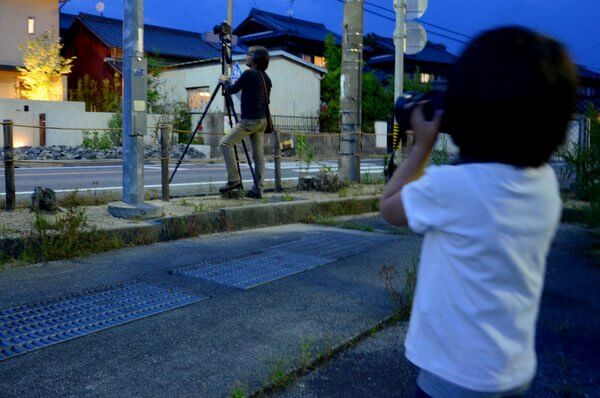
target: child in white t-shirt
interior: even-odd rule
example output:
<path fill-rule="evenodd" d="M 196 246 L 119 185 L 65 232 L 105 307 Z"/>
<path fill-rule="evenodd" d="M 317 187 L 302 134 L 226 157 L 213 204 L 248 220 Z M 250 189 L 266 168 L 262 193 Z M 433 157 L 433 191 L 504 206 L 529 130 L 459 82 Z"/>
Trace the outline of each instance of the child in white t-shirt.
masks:
<path fill-rule="evenodd" d="M 398 168 L 384 191 L 380 204 L 381 216 L 394 225 L 406 225 L 424 235 L 415 296 L 405 347 L 407 358 L 419 367 L 417 396 L 440 398 L 465 397 L 520 397 L 528 388 L 536 372 L 535 329 L 544 278 L 546 258 L 560 218 L 561 202 L 555 174 L 546 162 L 564 139 L 568 122 L 575 107 L 576 72 L 564 48 L 556 41 L 519 27 L 508 27 L 485 32 L 471 43 L 458 60 L 450 80 L 444 101 L 444 112 L 438 112 L 431 121 L 425 120 L 420 103 L 412 113 L 411 127 L 415 135 L 415 143 L 407 158 Z M 419 177 L 441 128 L 449 134 L 460 150 L 460 161 L 454 165 L 427 168 L 423 176 Z"/>

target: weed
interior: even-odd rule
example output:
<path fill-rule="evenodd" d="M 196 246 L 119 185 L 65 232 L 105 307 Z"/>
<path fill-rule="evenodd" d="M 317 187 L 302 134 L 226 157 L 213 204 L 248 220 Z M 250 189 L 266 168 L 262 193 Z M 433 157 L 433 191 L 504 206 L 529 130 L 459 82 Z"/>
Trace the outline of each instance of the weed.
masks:
<path fill-rule="evenodd" d="M 279 389 L 286 385 L 288 380 L 288 376 L 286 372 L 285 359 L 277 359 L 273 364 L 266 384 L 270 386 L 274 389 Z"/>
<path fill-rule="evenodd" d="M 268 197 L 263 197 L 262 199 L 262 203 L 264 204 L 268 204 L 270 201 Z"/>
<path fill-rule="evenodd" d="M 301 350 L 298 364 L 300 368 L 308 368 L 311 364 L 315 358 L 314 349 L 314 344 L 313 339 L 309 338 L 303 338 L 301 346 Z"/>
<path fill-rule="evenodd" d="M 241 383 L 237 382 L 233 389 L 231 393 L 231 398 L 243 398 L 247 397 L 247 387 Z"/>
<path fill-rule="evenodd" d="M 345 222 L 338 225 L 341 228 L 360 231 L 369 232 L 375 232 L 375 228 L 373 226 L 367 225 L 354 224 L 349 222 Z"/>
<path fill-rule="evenodd" d="M 194 208 L 193 213 L 195 214 L 199 214 L 207 211 L 208 209 L 206 204 L 202 203 L 196 203 L 198 204 L 194 204 Z"/>
<path fill-rule="evenodd" d="M 418 260 L 415 256 L 412 260 L 410 265 L 405 270 L 403 280 L 401 275 L 395 267 L 391 266 L 382 266 L 379 273 L 383 280 L 384 286 L 401 320 L 406 321 L 409 319 L 416 285 L 417 269 Z"/>
<path fill-rule="evenodd" d="M 282 193 L 281 197 L 284 202 L 289 202 L 294 201 L 294 196 L 288 193 Z"/>
<path fill-rule="evenodd" d="M 360 181 L 364 184 L 372 184 L 373 182 L 372 176 L 371 173 L 366 173 L 362 175 L 362 181 Z"/>
<path fill-rule="evenodd" d="M 193 203 L 186 199 L 181 199 L 178 204 L 181 206 L 185 207 L 189 207 L 193 206 Z"/>
<path fill-rule="evenodd" d="M 338 195 L 340 198 L 344 198 L 348 196 L 348 190 L 347 188 L 343 188 L 338 191 Z"/>

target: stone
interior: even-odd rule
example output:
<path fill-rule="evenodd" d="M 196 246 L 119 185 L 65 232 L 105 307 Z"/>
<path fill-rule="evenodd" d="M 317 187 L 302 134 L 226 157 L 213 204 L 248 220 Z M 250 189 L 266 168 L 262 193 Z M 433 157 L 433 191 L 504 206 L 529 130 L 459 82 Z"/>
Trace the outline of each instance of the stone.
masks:
<path fill-rule="evenodd" d="M 48 188 L 44 188 L 40 186 L 35 186 L 32 196 L 32 202 L 29 208 L 33 211 L 41 211 L 55 213 L 58 209 L 56 197 L 56 193 L 52 189 Z"/>
<path fill-rule="evenodd" d="M 314 176 L 313 184 L 315 190 L 325 192 L 336 192 L 344 187 L 343 181 L 339 178 L 338 174 L 328 170 L 322 169 Z"/>

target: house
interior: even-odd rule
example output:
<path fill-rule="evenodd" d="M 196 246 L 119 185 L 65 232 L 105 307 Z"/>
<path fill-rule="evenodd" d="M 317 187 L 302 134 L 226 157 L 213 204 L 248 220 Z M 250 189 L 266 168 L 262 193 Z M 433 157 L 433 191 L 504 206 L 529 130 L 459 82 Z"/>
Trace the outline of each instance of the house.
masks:
<path fill-rule="evenodd" d="M 97 82 L 107 79 L 113 80 L 115 73 L 121 74 L 123 53 L 122 42 L 122 34 L 123 24 L 122 20 L 82 13 L 76 16 L 61 13 L 61 24 L 64 34 L 64 56 L 69 57 L 73 56 L 77 57 L 73 64 L 73 68 L 69 81 L 69 89 L 74 89 L 77 85 L 77 81 L 87 75 Z M 162 65 L 171 65 L 200 60 L 220 58 L 220 49 L 217 43 L 209 43 L 203 40 L 202 34 L 194 32 L 150 25 L 144 25 L 144 43 L 146 55 L 154 55 Z"/>
<path fill-rule="evenodd" d="M 412 78 L 417 78 L 423 83 L 431 83 L 434 85 L 443 85 L 447 80 L 453 65 L 456 61 L 457 57 L 446 50 L 444 45 L 427 42 L 425 47 L 421 52 L 411 55 L 404 55 L 404 72 Z M 384 37 L 372 33 L 364 37 L 364 57 L 366 61 L 366 69 L 374 71 L 381 79 L 394 75 L 395 61 L 395 46 L 392 38 Z"/>
<path fill-rule="evenodd" d="M 584 111 L 587 103 L 591 103 L 598 109 L 600 109 L 600 73 L 595 72 L 583 66 L 578 65 L 578 71 L 580 80 L 579 93 L 578 91 L 579 96 L 578 111 Z"/>
<path fill-rule="evenodd" d="M 273 83 L 273 89 L 271 99 L 271 114 L 276 115 L 317 117 L 320 103 L 320 80 L 325 73 L 325 69 L 308 62 L 294 55 L 281 50 L 270 51 L 270 63 L 267 72 Z M 210 97 L 218 82 L 218 78 L 221 73 L 220 59 L 212 59 L 167 66 L 161 74 L 161 80 L 169 89 L 174 101 L 187 102 L 192 113 L 198 114 L 203 112 Z M 211 107 L 211 112 L 223 112 L 223 101 L 218 99 Z M 245 56 L 237 55 L 232 59 L 242 65 L 245 60 Z"/>
<path fill-rule="evenodd" d="M 332 35 L 341 46 L 341 36 L 328 29 L 322 24 L 252 8 L 248 17 L 235 28 L 233 33 L 238 36 L 241 43 L 248 47 L 258 45 L 263 46 L 270 50 L 282 50 L 321 67 L 325 67 L 324 52 L 324 40 L 327 35 Z"/>
<path fill-rule="evenodd" d="M 23 56 L 19 46 L 29 39 L 37 37 L 50 29 L 55 30 L 58 38 L 59 20 L 59 4 L 62 0 L 1 0 L 0 5 L 0 98 L 21 98 L 20 92 L 17 67 L 23 67 Z M 59 83 L 64 85 L 64 81 Z"/>

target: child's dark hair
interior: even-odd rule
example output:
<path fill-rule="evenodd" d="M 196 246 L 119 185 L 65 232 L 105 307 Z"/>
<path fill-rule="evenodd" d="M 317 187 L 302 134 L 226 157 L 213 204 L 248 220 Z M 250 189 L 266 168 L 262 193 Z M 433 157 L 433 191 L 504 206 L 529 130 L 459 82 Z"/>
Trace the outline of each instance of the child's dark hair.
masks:
<path fill-rule="evenodd" d="M 460 150 L 462 157 L 477 162 L 499 162 L 521 167 L 538 166 L 546 162 L 564 140 L 568 123 L 576 106 L 577 78 L 575 68 L 563 46 L 554 40 L 521 27 L 505 27 L 485 32 L 475 39 L 459 58 L 450 77 L 445 101 L 444 130 L 449 133 Z"/>
<path fill-rule="evenodd" d="M 256 66 L 258 70 L 262 71 L 266 71 L 268 67 L 269 63 L 269 59 L 270 59 L 268 51 L 265 47 L 259 46 L 250 47 L 249 52 L 252 56 L 253 62 Z"/>

